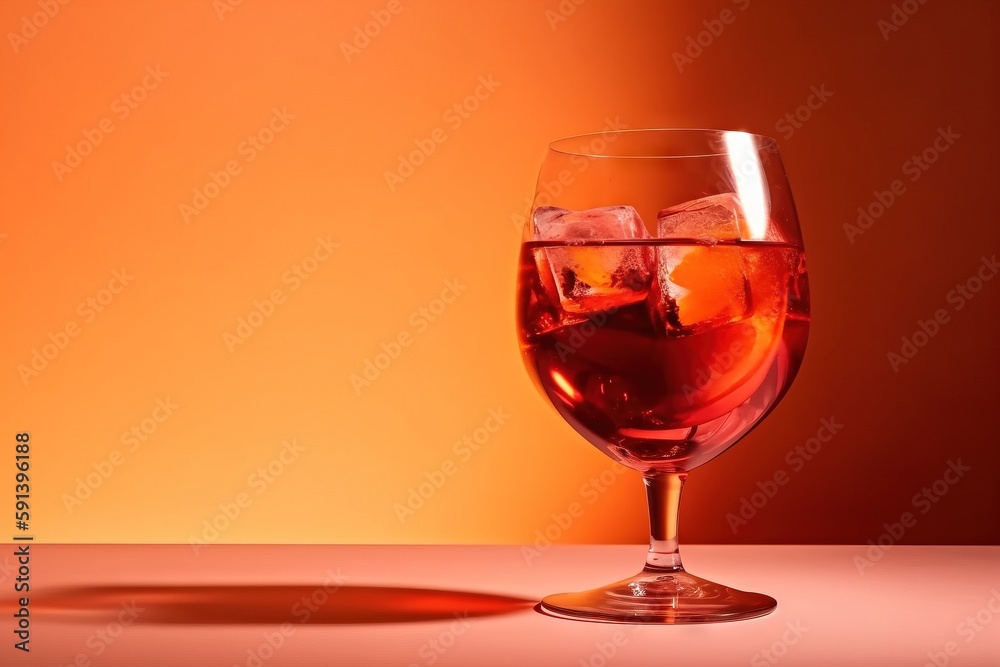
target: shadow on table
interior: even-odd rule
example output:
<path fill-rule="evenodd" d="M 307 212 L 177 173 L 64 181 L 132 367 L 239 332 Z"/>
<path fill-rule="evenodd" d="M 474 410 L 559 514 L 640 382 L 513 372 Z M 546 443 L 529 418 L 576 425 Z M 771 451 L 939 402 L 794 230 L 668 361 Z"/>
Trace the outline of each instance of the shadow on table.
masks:
<path fill-rule="evenodd" d="M 121 586 L 63 588 L 32 596 L 32 615 L 91 623 L 102 619 L 137 624 L 357 624 L 400 623 L 497 615 L 531 608 L 537 601 L 478 592 L 379 586 L 284 585 L 270 586 L 236 585 L 163 586 Z"/>

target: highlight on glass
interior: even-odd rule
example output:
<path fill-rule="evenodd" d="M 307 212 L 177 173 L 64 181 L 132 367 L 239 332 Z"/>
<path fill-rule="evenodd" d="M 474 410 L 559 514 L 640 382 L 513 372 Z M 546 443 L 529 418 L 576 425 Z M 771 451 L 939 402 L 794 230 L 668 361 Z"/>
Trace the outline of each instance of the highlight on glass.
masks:
<path fill-rule="evenodd" d="M 621 581 L 583 592 L 549 595 L 540 604 L 544 613 L 567 618 L 610 622 L 685 623 L 737 620 L 768 614 L 777 602 L 767 595 L 741 591 L 685 572 L 678 537 L 678 513 L 682 487 L 689 472 L 725 451 L 761 422 L 787 391 L 802 362 L 809 328 L 808 284 L 802 239 L 788 181 L 774 139 L 734 130 L 627 130 L 605 140 L 601 135 L 582 135 L 552 142 L 542 163 L 532 207 L 524 228 L 517 285 L 517 328 L 523 360 L 539 391 L 576 431 L 605 454 L 642 474 L 648 498 L 650 545 L 642 571 Z"/>

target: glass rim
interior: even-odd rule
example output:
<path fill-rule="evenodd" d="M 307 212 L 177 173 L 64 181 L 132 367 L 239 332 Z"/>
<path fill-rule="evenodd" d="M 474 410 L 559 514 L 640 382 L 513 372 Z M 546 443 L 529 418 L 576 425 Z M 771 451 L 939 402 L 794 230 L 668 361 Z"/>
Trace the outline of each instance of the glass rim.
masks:
<path fill-rule="evenodd" d="M 777 149 L 777 141 L 770 136 L 739 130 L 731 130 L 712 128 L 663 128 L 637 128 L 596 131 L 567 136 L 551 141 L 548 145 L 548 150 L 564 155 L 591 158 L 622 159 L 672 159 L 726 157 L 727 153 L 706 151 L 701 152 L 675 153 L 656 151 L 641 155 L 574 150 L 559 147 L 559 145 L 570 142 L 582 142 L 589 138 L 594 139 L 603 138 L 607 144 L 609 135 L 616 137 L 621 134 L 646 134 L 663 136 L 689 134 L 693 136 L 715 136 L 721 139 L 727 135 L 741 135 L 753 138 L 758 150 Z"/>

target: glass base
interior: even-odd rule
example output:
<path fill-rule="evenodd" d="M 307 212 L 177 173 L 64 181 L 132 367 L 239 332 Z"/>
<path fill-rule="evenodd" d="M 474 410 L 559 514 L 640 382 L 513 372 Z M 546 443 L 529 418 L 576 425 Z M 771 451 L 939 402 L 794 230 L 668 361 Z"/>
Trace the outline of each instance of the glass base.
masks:
<path fill-rule="evenodd" d="M 777 604 L 775 599 L 763 594 L 736 590 L 687 573 L 683 570 L 652 570 L 647 568 L 634 577 L 592 590 L 575 593 L 564 593 L 547 596 L 541 602 L 540 611 L 549 615 L 568 619 L 615 623 L 645 623 L 678 624 L 733 621 L 763 616 L 774 610 Z"/>

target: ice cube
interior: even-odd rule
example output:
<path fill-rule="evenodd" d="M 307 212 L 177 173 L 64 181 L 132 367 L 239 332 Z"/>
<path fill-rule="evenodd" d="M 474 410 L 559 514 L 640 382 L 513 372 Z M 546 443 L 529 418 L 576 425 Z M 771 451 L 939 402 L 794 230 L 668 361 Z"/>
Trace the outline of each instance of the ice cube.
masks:
<path fill-rule="evenodd" d="M 611 240 L 649 239 L 649 233 L 637 212 L 632 206 L 614 206 L 575 211 L 548 206 L 536 210 L 534 216 L 535 239 L 547 241 L 566 241 L 568 246 L 546 248 L 543 253 L 536 253 L 536 261 L 542 282 L 554 303 L 558 303 L 567 314 L 587 314 L 643 301 L 647 297 L 652 276 L 655 256 L 650 246 L 606 245 L 574 245 Z"/>
<path fill-rule="evenodd" d="M 693 200 L 664 209 L 657 214 L 657 236 L 661 238 L 687 238 L 696 239 L 710 243 L 737 240 L 741 238 L 751 238 L 743 211 L 736 193 L 725 193 Z"/>
<path fill-rule="evenodd" d="M 543 240 L 566 240 L 571 241 L 648 239 L 649 234 L 637 211 L 631 206 L 620 205 L 573 211 L 552 206 L 544 206 L 536 209 L 534 216 L 536 238 Z"/>
<path fill-rule="evenodd" d="M 718 243 L 739 240 L 746 224 L 737 196 L 731 192 L 682 203 L 665 209 L 658 214 L 657 238 L 690 239 L 701 241 L 701 245 L 661 246 L 657 247 L 657 276 L 650 296 L 654 320 L 669 331 L 681 333 L 696 333 L 705 329 L 741 321 L 753 315 L 752 297 L 742 247 Z"/>

